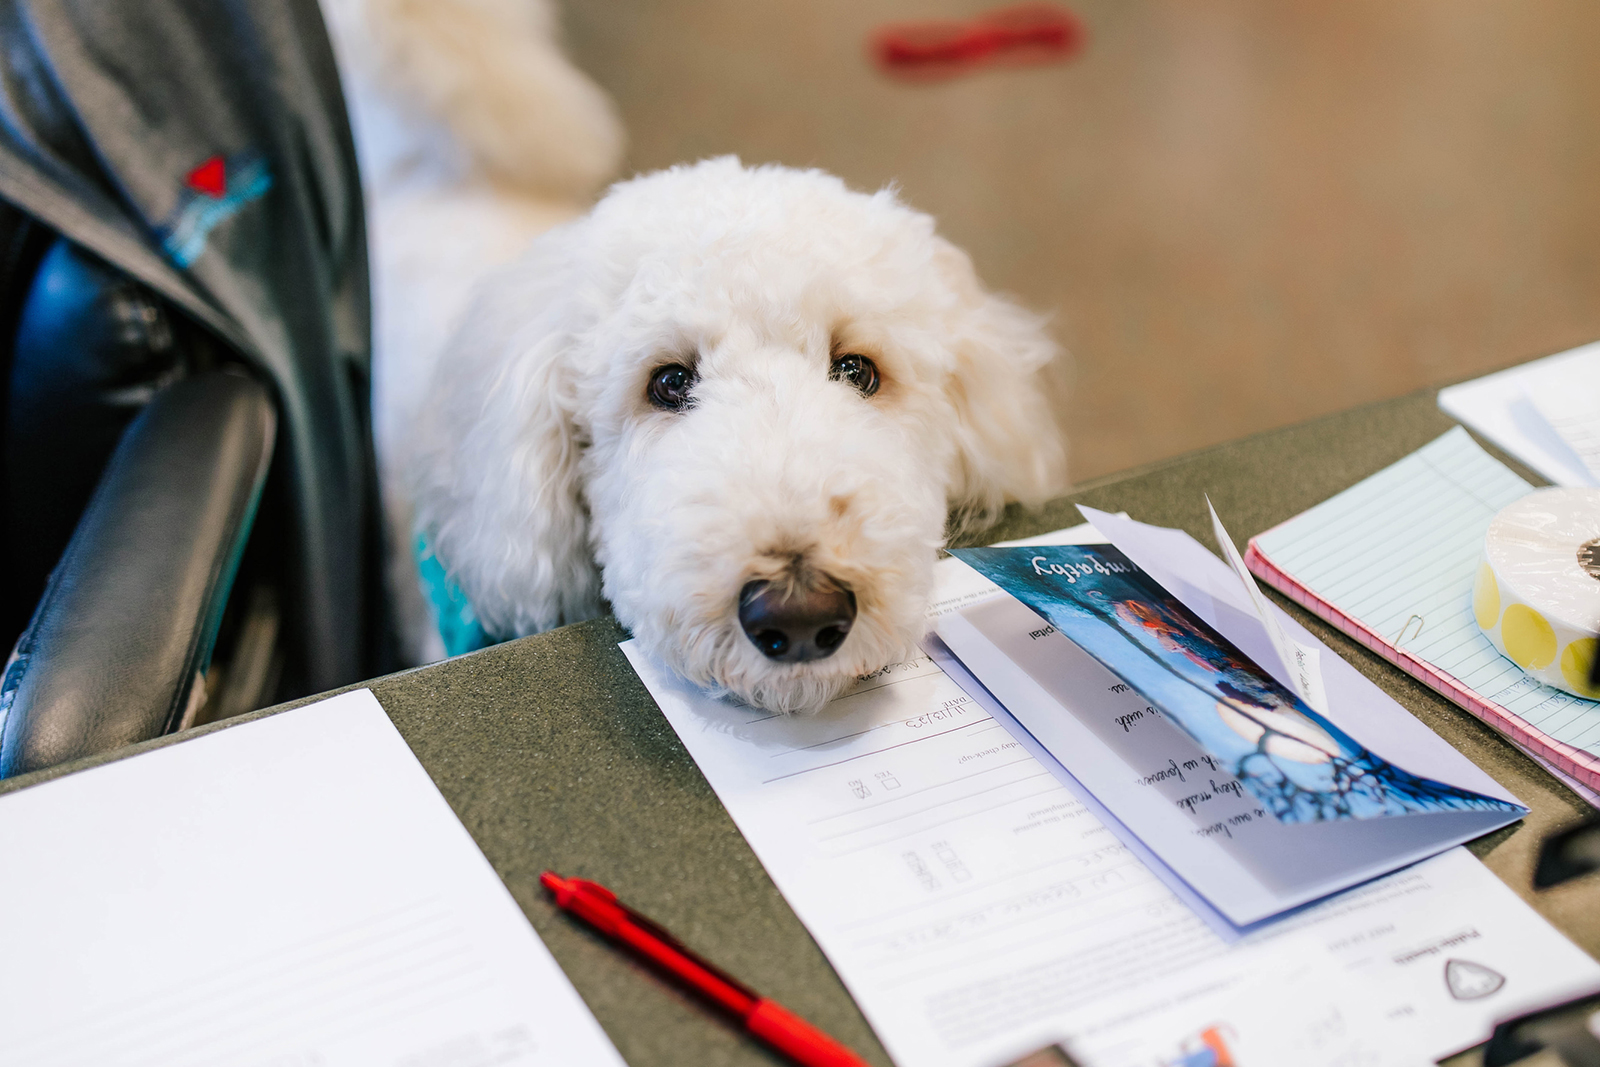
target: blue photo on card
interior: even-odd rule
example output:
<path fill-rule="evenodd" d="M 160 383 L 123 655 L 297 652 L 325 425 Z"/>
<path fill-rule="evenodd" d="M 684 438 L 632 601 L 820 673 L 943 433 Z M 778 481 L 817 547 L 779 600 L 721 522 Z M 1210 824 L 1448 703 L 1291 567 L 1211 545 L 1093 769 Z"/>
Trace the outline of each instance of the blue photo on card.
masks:
<path fill-rule="evenodd" d="M 1024 603 L 1133 688 L 1238 777 L 1266 809 L 1284 822 L 1310 822 L 1457 810 L 1522 810 L 1513 804 L 1410 773 L 1369 750 L 1310 708 L 1112 546 L 1050 546 L 1046 547 L 957 549 L 951 552 Z"/>

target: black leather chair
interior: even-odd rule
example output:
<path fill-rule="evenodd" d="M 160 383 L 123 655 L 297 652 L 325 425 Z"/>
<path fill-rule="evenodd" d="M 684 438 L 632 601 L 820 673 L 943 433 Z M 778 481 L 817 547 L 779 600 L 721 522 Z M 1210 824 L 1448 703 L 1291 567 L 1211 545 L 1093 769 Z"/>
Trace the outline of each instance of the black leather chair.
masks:
<path fill-rule="evenodd" d="M 0 601 L 0 641 L 17 641 L 0 683 L 0 777 L 48 766 L 284 698 L 362 679 L 393 665 L 381 584 L 381 543 L 367 407 L 369 309 L 365 233 L 358 177 L 333 60 L 315 0 L 15 0 L 0 3 L 0 489 L 4 597 Z"/>

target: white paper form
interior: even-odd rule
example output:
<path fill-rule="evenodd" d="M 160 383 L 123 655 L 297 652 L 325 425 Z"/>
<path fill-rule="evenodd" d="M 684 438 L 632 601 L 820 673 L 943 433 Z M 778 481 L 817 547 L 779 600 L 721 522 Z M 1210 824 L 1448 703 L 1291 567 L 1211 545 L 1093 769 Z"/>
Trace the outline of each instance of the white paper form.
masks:
<path fill-rule="evenodd" d="M 820 944 L 900 1067 L 988 1067 L 1059 1038 L 1092 1067 L 1145 1067 L 1174 1060 L 1212 1024 L 1231 1026 L 1244 1066 L 1414 1063 L 1480 1041 L 1514 995 L 1537 999 L 1600 979 L 1600 971 L 1466 853 L 1454 852 L 1356 891 L 1277 926 L 1273 937 L 1227 945 L 1160 883 L 1026 750 L 925 659 L 887 669 L 811 718 L 771 716 L 705 697 L 625 643 L 623 649 L 782 892 Z M 1475 960 L 1507 977 L 1501 989 L 1479 1000 L 1454 1002 L 1442 985 L 1442 961 L 1426 954 L 1403 966 L 1385 956 L 1425 942 L 1441 943 L 1471 928 Z M 945 607 L 992 596 L 993 586 L 950 561 L 939 566 Z M 1317 1049 L 1303 1045 L 1312 1031 L 1332 1036 Z M 1273 997 L 1248 995 L 1265 984 Z M 943 584 L 952 572 L 964 590 Z"/>
<path fill-rule="evenodd" d="M 1537 682 L 1500 654 L 1477 626 L 1470 605 L 1472 583 L 1488 524 L 1500 509 L 1529 492 L 1531 487 L 1456 428 L 1398 463 L 1255 539 L 1259 552 L 1321 598 L 1384 638 L 1459 680 L 1468 689 L 1500 705 L 1554 739 L 1600 756 L 1600 704 Z"/>
<path fill-rule="evenodd" d="M 1591 378 L 1600 372 L 1600 343 L 1594 343 L 1442 389 L 1437 397 L 1440 409 L 1485 436 L 1502 449 L 1559 486 L 1600 486 L 1600 481 L 1535 403 L 1528 387 L 1534 377 L 1545 374 L 1568 378 Z"/>
<path fill-rule="evenodd" d="M 621 1066 L 620 1058 L 497 876 L 370 693 L 364 689 L 0 797 L 0 913 L 8 917 L 0 985 L 0 1064 L 36 1067 L 94 1064 L 121 1067 L 562 1067 L 576 1063 Z"/>

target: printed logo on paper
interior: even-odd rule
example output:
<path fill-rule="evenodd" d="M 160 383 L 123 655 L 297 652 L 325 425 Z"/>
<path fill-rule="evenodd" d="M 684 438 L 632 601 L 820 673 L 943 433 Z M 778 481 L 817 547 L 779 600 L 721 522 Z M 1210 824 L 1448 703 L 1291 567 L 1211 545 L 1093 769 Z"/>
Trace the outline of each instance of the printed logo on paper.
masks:
<path fill-rule="evenodd" d="M 1444 971 L 1445 982 L 1452 997 L 1458 1000 L 1472 1000 L 1486 998 L 1499 990 L 1506 984 L 1506 977 L 1489 967 L 1472 961 L 1460 959 L 1446 960 Z"/>

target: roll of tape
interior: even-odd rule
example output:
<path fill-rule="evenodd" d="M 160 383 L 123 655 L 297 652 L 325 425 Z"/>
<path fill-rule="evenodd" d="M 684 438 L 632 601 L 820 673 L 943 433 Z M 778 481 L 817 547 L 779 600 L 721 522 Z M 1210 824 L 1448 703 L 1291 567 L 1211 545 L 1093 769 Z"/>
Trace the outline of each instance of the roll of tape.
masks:
<path fill-rule="evenodd" d="M 1600 489 L 1550 488 L 1534 491 L 1498 512 L 1487 529 L 1471 602 L 1477 623 L 1497 649 L 1533 678 L 1585 698 L 1600 699 L 1600 692 L 1588 684 L 1600 629 Z"/>

